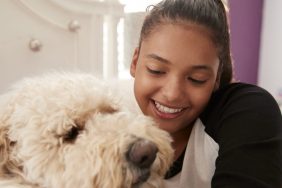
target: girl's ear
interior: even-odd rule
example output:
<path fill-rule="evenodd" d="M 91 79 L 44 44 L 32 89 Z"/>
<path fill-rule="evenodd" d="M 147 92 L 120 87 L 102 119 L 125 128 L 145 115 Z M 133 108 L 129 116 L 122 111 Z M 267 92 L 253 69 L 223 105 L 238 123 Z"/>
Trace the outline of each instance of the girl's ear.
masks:
<path fill-rule="evenodd" d="M 131 63 L 130 69 L 130 73 L 132 77 L 135 77 L 135 74 L 138 60 L 139 54 L 139 48 L 137 48 L 139 47 L 135 48 Z"/>
<path fill-rule="evenodd" d="M 215 91 L 220 87 L 220 83 L 222 71 L 223 68 L 221 67 L 223 67 L 221 62 L 218 68 L 217 75 L 217 76 L 214 87 L 213 91 Z"/>
<path fill-rule="evenodd" d="M 215 83 L 213 91 L 215 91 L 219 88 L 220 84 L 220 80 L 217 79 Z"/>

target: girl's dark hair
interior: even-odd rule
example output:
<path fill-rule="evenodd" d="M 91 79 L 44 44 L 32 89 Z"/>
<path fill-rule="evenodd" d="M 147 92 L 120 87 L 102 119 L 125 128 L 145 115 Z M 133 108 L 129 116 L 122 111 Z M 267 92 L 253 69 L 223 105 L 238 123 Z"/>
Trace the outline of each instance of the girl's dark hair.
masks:
<path fill-rule="evenodd" d="M 233 77 L 233 71 L 231 55 L 230 50 L 230 41 L 229 28 L 226 9 L 222 1 L 220 0 L 163 0 L 158 4 L 154 6 L 149 6 L 147 9 L 148 14 L 145 18 L 141 31 L 139 44 L 139 48 L 142 42 L 151 32 L 156 26 L 169 22 L 179 22 L 177 23 L 187 22 L 199 24 L 205 27 L 210 31 L 212 35 L 212 39 L 218 49 L 218 54 L 220 61 L 220 70 L 219 74 L 221 74 L 219 86 L 221 87 L 230 83 Z"/>

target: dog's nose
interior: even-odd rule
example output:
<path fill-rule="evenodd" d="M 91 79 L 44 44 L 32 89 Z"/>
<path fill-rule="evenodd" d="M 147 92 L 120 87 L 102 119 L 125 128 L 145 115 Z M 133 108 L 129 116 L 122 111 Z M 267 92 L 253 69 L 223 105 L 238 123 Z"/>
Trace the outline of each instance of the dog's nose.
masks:
<path fill-rule="evenodd" d="M 128 154 L 127 152 L 128 160 L 131 162 L 135 165 L 140 168 L 146 168 L 150 167 L 156 158 L 156 157 L 158 150 L 157 146 L 152 142 L 147 140 L 141 139 L 140 139 L 133 143 L 129 149 Z"/>

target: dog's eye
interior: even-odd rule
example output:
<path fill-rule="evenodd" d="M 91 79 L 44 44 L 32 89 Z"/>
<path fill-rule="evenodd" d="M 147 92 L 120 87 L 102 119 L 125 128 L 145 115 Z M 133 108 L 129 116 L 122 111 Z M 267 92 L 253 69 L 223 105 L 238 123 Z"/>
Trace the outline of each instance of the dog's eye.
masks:
<path fill-rule="evenodd" d="M 76 127 L 72 127 L 69 131 L 68 133 L 63 136 L 63 142 L 69 143 L 73 143 L 79 134 L 79 133 L 81 130 L 80 128 Z"/>

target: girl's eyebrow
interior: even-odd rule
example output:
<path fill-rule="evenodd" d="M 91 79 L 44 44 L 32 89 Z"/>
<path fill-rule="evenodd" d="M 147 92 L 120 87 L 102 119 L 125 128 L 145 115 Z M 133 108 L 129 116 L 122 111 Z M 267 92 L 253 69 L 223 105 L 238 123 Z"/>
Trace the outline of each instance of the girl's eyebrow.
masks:
<path fill-rule="evenodd" d="M 168 64 L 172 63 L 168 60 L 157 55 L 152 53 L 153 54 L 149 54 L 145 56 L 148 58 L 151 58 L 163 63 Z"/>
<path fill-rule="evenodd" d="M 168 60 L 153 53 L 151 54 L 146 55 L 147 58 L 151 58 L 156 60 L 162 63 L 169 64 L 170 64 L 172 63 Z M 210 66 L 206 65 L 193 65 L 192 68 L 192 70 L 203 70 L 207 71 L 212 72 L 212 68 Z"/>
<path fill-rule="evenodd" d="M 206 65 L 196 65 L 192 66 L 192 69 L 195 70 L 202 70 L 211 71 L 212 73 L 212 68 L 210 66 Z"/>

